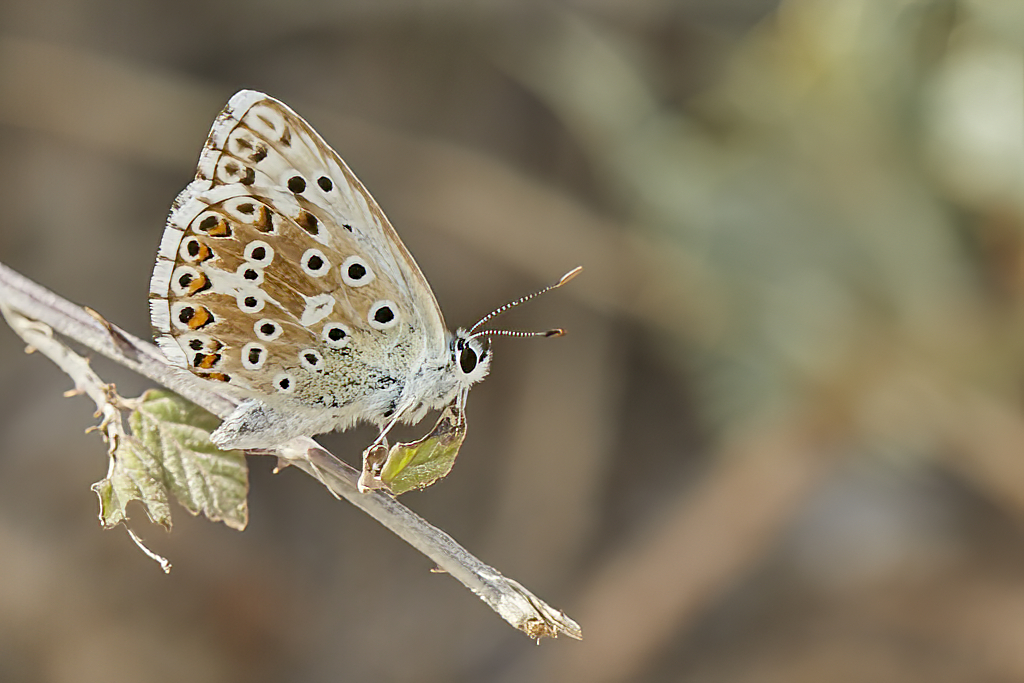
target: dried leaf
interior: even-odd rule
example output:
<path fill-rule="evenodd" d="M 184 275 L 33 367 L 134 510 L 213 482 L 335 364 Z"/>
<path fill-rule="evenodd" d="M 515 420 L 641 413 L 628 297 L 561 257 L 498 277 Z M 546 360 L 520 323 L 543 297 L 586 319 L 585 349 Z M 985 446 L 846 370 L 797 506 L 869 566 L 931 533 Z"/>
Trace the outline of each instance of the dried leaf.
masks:
<path fill-rule="evenodd" d="M 192 514 L 202 514 L 213 521 L 222 521 L 233 529 L 243 529 L 247 522 L 247 468 L 242 451 L 220 451 L 209 439 L 209 434 L 219 424 L 216 417 L 170 392 L 149 391 L 140 400 L 129 420 L 133 435 L 120 441 L 113 453 L 114 463 L 109 476 L 92 487 L 100 499 L 102 524 L 109 527 L 126 520 L 125 507 L 132 500 L 140 500 L 152 520 L 170 529 L 169 492 Z"/>

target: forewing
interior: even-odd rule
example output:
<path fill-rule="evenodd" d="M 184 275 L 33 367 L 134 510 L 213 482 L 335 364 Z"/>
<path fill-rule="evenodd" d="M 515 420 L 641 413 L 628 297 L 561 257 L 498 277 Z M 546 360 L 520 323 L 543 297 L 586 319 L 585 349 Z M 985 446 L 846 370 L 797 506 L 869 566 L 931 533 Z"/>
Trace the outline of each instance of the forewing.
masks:
<path fill-rule="evenodd" d="M 427 351 L 444 345 L 444 325 L 439 308 L 419 268 L 372 197 L 333 150 L 306 122 L 283 104 L 261 93 L 240 91 L 216 120 L 199 162 L 197 177 L 175 201 L 165 230 L 151 284 L 151 314 L 158 341 L 171 360 L 206 379 L 222 381 L 244 394 L 275 395 L 306 405 L 343 406 L 394 381 Z"/>

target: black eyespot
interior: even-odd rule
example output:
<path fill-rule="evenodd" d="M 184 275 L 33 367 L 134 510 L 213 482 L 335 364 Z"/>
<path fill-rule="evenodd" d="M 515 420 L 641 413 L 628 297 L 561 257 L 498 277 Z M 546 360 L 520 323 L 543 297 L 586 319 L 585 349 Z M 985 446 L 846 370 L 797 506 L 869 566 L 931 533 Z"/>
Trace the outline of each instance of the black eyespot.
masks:
<path fill-rule="evenodd" d="M 276 326 L 272 323 L 267 322 L 263 324 L 260 328 L 260 330 L 264 335 L 269 336 L 273 334 L 276 330 Z"/>
<path fill-rule="evenodd" d="M 349 224 L 343 224 L 343 226 L 341 226 L 350 232 L 353 232 L 353 227 Z"/>
<path fill-rule="evenodd" d="M 277 383 L 280 389 L 286 390 L 290 387 L 291 383 L 290 379 L 286 377 L 282 377 Z"/>
<path fill-rule="evenodd" d="M 258 301 L 255 297 L 249 296 L 245 297 L 243 301 L 246 307 L 252 308 L 257 307 Z"/>
<path fill-rule="evenodd" d="M 346 335 L 345 331 L 339 327 L 336 327 L 329 330 L 328 334 L 328 338 L 333 341 L 339 341 L 343 339 Z"/>
<path fill-rule="evenodd" d="M 348 274 L 351 279 L 357 281 L 365 277 L 367 273 L 366 268 L 362 264 L 354 263 L 348 267 Z"/>
<path fill-rule="evenodd" d="M 311 365 L 317 365 L 320 359 L 316 355 L 312 353 L 306 353 L 304 356 L 305 360 Z"/>
<path fill-rule="evenodd" d="M 324 263 L 323 259 L 318 256 L 314 254 L 315 255 L 311 255 L 307 261 L 307 267 L 312 270 L 316 271 L 321 269 L 323 267 Z"/>
<path fill-rule="evenodd" d="M 259 276 L 259 272 L 255 270 L 250 268 L 244 271 L 243 277 L 248 280 L 257 280 Z"/>
<path fill-rule="evenodd" d="M 207 231 L 211 229 L 217 225 L 219 221 L 218 216 L 210 215 L 200 222 L 199 226 L 198 226 L 200 230 Z"/>
<path fill-rule="evenodd" d="M 253 259 L 258 261 L 263 260 L 266 256 L 266 251 L 264 247 L 258 246 L 253 249 L 251 255 Z"/>
<path fill-rule="evenodd" d="M 381 306 L 374 314 L 374 319 L 377 323 L 386 324 L 393 320 L 395 316 L 393 312 L 389 306 Z"/>
<path fill-rule="evenodd" d="M 300 176 L 294 176 L 287 181 L 287 185 L 290 191 L 294 193 L 302 193 L 306 188 L 306 181 Z"/>
<path fill-rule="evenodd" d="M 186 287 L 192 282 L 193 276 L 189 273 L 183 273 L 179 278 L 179 283 L 182 288 Z"/>
<path fill-rule="evenodd" d="M 248 353 L 248 359 L 249 363 L 254 365 L 258 363 L 263 350 L 259 348 L 251 348 Z"/>
<path fill-rule="evenodd" d="M 198 339 L 192 339 L 189 343 L 190 349 L 198 351 L 203 349 L 203 344 L 202 340 Z"/>
<path fill-rule="evenodd" d="M 320 187 L 324 192 L 330 192 L 333 188 L 333 182 L 328 176 L 322 176 L 318 178 L 317 182 Z"/>
<path fill-rule="evenodd" d="M 239 212 L 246 215 L 250 215 L 254 213 L 256 209 L 255 204 L 247 202 L 245 203 L 239 204 L 236 208 Z"/>
<path fill-rule="evenodd" d="M 195 309 L 191 307 L 183 307 L 179 312 L 179 318 L 180 322 L 187 324 L 195 315 Z"/>
<path fill-rule="evenodd" d="M 460 356 L 460 365 L 463 373 L 468 374 L 474 370 L 478 361 L 476 352 L 470 346 L 465 346 L 462 350 Z"/>
<path fill-rule="evenodd" d="M 200 249 L 200 244 L 197 240 L 193 240 L 187 244 L 186 248 L 187 252 L 190 256 L 195 257 L 199 255 Z"/>

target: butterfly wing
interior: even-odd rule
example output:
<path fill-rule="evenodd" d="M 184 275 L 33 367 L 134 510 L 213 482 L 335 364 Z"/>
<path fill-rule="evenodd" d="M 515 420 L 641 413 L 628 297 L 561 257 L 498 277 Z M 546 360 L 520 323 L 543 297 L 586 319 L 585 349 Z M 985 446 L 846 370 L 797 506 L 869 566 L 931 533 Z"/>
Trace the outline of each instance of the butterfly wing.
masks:
<path fill-rule="evenodd" d="M 239 91 L 217 118 L 200 159 L 196 179 L 175 200 L 162 241 L 150 288 L 151 316 L 160 346 L 171 360 L 202 378 L 221 382 L 238 395 L 264 398 L 300 408 L 330 409 L 343 427 L 360 417 L 379 421 L 393 406 L 406 378 L 430 355 L 437 355 L 447 342 L 442 314 L 422 272 L 373 198 L 342 160 L 305 121 L 284 104 L 259 92 Z"/>

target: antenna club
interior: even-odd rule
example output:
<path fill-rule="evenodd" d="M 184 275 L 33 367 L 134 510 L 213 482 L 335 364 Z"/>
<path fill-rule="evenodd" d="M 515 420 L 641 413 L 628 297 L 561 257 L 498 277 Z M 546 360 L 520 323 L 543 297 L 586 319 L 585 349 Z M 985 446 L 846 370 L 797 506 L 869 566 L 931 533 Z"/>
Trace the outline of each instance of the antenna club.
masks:
<path fill-rule="evenodd" d="M 567 283 L 577 276 L 583 269 L 582 265 L 577 267 L 565 274 L 553 287 L 559 287 Z"/>
<path fill-rule="evenodd" d="M 563 336 L 567 332 L 563 329 L 559 328 L 555 328 L 544 333 L 543 336 L 546 338 Z"/>

